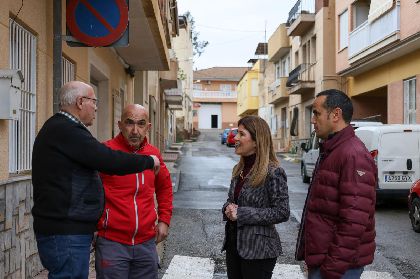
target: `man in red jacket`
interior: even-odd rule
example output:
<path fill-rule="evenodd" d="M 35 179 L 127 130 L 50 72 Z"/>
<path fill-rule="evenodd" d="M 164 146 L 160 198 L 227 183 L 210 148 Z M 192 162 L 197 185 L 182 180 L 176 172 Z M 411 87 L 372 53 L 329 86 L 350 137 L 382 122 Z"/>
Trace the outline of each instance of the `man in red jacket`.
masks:
<path fill-rule="evenodd" d="M 146 136 L 151 126 L 146 109 L 141 105 L 129 105 L 123 110 L 121 119 L 118 123 L 120 133 L 114 138 L 104 143 L 112 149 L 132 153 L 146 155 L 156 155 L 159 159 L 161 164 L 159 173 L 155 175 L 153 170 L 146 170 L 140 173 L 121 176 L 109 175 L 101 173 L 103 183 L 105 191 L 105 208 L 102 216 L 97 226 L 98 232 L 98 238 L 96 242 L 95 263 L 97 278 L 115 278 L 122 279 L 127 278 L 158 279 L 158 257 L 156 249 L 156 244 L 164 240 L 167 236 L 172 213 L 172 204 L 173 196 L 170 175 L 161 157 L 159 150 L 147 142 Z M 155 207 L 155 193 L 157 204 L 157 211 Z"/>
<path fill-rule="evenodd" d="M 296 249 L 296 259 L 305 261 L 308 268 L 308 279 L 349 279 L 360 278 L 365 266 L 373 262 L 375 247 L 375 221 L 374 217 L 376 198 L 377 170 L 374 160 L 364 145 L 355 135 L 353 128 L 349 125 L 353 112 L 353 107 L 350 99 L 342 92 L 334 89 L 324 91 L 318 94 L 313 104 L 313 114 L 311 122 L 317 135 L 322 141 L 320 145 L 320 153 L 303 211 Z"/>

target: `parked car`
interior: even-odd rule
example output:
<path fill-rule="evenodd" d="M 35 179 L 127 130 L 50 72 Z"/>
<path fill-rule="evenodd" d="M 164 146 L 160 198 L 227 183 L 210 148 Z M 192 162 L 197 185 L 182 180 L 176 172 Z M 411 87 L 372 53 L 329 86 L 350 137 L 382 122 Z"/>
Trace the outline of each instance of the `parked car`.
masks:
<path fill-rule="evenodd" d="M 221 135 L 221 144 L 225 144 L 226 142 L 227 136 L 230 130 L 230 128 L 226 128 L 220 135 Z"/>
<path fill-rule="evenodd" d="M 231 128 L 229 132 L 227 137 L 226 144 L 229 147 L 231 147 L 235 145 L 235 141 L 234 138 L 238 132 L 238 128 Z"/>
<path fill-rule="evenodd" d="M 313 131 L 308 141 L 301 144 L 301 147 L 303 151 L 301 163 L 301 171 L 302 181 L 305 183 L 309 183 L 317 161 L 319 154 L 319 140 L 316 136 L 315 131 Z M 384 124 L 381 122 L 364 121 L 356 120 L 349 123 L 356 131 L 359 127 L 372 126 L 379 126 Z"/>
<path fill-rule="evenodd" d="M 410 190 L 410 193 L 408 197 L 409 217 L 410 218 L 412 227 L 414 231 L 420 233 L 420 180 L 417 180 L 413 185 Z"/>
<path fill-rule="evenodd" d="M 378 170 L 377 201 L 381 201 L 385 198 L 406 198 L 410 191 L 410 189 L 414 182 L 420 179 L 420 125 L 412 124 L 393 124 L 373 127 L 361 127 L 355 131 L 356 135 L 360 138 L 370 152 L 376 163 Z"/>

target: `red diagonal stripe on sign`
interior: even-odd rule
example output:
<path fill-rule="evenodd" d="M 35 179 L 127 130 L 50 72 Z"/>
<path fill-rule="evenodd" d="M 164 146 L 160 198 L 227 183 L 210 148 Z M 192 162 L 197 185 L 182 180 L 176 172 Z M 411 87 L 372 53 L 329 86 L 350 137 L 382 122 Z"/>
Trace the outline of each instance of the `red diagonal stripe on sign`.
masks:
<path fill-rule="evenodd" d="M 86 7 L 101 23 L 111 32 L 115 29 L 101 16 L 101 14 L 86 0 L 80 0 Z"/>

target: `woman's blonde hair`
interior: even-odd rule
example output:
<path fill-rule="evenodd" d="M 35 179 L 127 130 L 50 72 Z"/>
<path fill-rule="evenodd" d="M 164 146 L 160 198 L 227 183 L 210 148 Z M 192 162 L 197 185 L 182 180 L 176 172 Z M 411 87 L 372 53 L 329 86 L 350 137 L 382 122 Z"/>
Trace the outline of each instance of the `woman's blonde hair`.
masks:
<path fill-rule="evenodd" d="M 264 182 L 267 175 L 269 166 L 279 166 L 279 162 L 274 151 L 270 129 L 265 120 L 257 116 L 246 116 L 238 121 L 238 128 L 241 124 L 250 134 L 252 139 L 256 144 L 256 156 L 254 164 L 250 171 L 249 176 L 251 182 L 251 186 L 255 187 L 260 185 Z M 232 175 L 234 177 L 238 177 L 244 166 L 244 159 L 242 155 L 238 164 L 234 167 Z"/>

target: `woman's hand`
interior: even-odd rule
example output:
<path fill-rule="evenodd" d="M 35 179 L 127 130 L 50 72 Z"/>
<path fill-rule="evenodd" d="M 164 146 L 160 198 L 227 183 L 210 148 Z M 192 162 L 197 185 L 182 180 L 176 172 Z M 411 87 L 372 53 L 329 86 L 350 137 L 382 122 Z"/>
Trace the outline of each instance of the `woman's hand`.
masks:
<path fill-rule="evenodd" d="M 228 219 L 232 221 L 236 221 L 237 219 L 237 211 L 238 205 L 231 203 L 227 205 L 225 209 L 225 213 Z"/>

